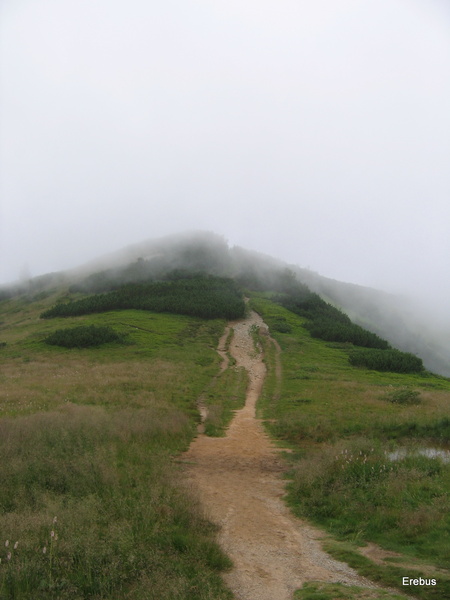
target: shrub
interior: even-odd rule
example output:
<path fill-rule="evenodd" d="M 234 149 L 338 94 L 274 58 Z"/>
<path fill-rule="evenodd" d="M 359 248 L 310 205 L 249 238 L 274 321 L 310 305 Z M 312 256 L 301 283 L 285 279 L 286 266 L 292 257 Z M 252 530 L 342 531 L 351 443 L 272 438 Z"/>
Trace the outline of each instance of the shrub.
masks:
<path fill-rule="evenodd" d="M 81 300 L 58 304 L 41 314 L 41 318 L 63 317 L 105 312 L 113 310 L 136 309 L 187 315 L 210 319 L 220 318 L 233 319 L 244 317 L 245 305 L 241 292 L 234 281 L 230 279 L 208 276 L 197 276 L 192 278 L 139 284 L 128 284 L 108 293 L 89 296 Z"/>
<path fill-rule="evenodd" d="M 310 331 L 312 337 L 322 339 L 329 342 L 350 343 L 359 346 L 373 348 L 386 349 L 390 346 L 387 342 L 375 334 L 364 329 L 356 324 L 339 321 L 335 321 L 331 318 L 316 318 L 308 323 L 304 326 Z"/>
<path fill-rule="evenodd" d="M 111 327 L 107 326 L 98 327 L 90 324 L 90 326 L 81 326 L 73 328 L 59 329 L 52 333 L 44 340 L 47 344 L 61 346 L 68 348 L 82 348 L 99 346 L 106 343 L 117 342 L 124 342 L 123 336 L 115 332 Z"/>
<path fill-rule="evenodd" d="M 276 321 L 272 326 L 275 331 L 282 333 L 290 333 L 292 332 L 292 328 L 289 323 L 284 320 L 279 319 L 281 320 Z"/>
<path fill-rule="evenodd" d="M 421 402 L 421 395 L 419 391 L 412 389 L 408 387 L 404 387 L 393 391 L 388 393 L 386 397 L 387 400 L 393 403 L 409 405 L 418 404 Z"/>
<path fill-rule="evenodd" d="M 300 293 L 295 293 L 288 295 L 280 295 L 273 299 L 292 312 L 307 319 L 305 326 L 309 331 L 312 337 L 322 339 L 329 342 L 348 343 L 364 347 L 383 349 L 389 348 L 388 342 L 377 335 L 353 323 L 345 313 L 321 299 L 319 295 L 305 290 Z"/>
<path fill-rule="evenodd" d="M 365 367 L 373 370 L 406 373 L 422 372 L 424 369 L 422 360 L 418 357 L 412 354 L 399 351 L 395 349 L 388 349 L 384 350 L 371 348 L 369 349 L 356 349 L 350 352 L 349 359 L 350 364 L 354 366 Z"/>

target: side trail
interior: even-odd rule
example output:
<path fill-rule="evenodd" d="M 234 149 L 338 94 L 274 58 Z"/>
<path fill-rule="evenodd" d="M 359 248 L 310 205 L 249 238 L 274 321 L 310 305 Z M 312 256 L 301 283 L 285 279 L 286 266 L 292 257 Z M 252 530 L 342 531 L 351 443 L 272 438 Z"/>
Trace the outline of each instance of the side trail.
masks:
<path fill-rule="evenodd" d="M 250 330 L 254 325 L 267 332 L 267 327 L 259 315 L 252 311 L 248 318 L 228 324 L 235 330 L 230 350 L 238 365 L 248 370 L 249 379 L 245 407 L 236 412 L 225 437 L 213 438 L 200 434 L 193 442 L 184 456 L 187 477 L 190 484 L 197 492 L 208 517 L 220 527 L 218 542 L 234 563 L 233 569 L 224 575 L 225 582 L 238 600 L 292 600 L 294 591 L 307 581 L 339 582 L 344 584 L 376 587 L 360 576 L 346 564 L 338 562 L 322 551 L 318 540 L 324 534 L 291 515 L 283 500 L 285 482 L 280 477 L 285 469 L 279 452 L 263 429 L 262 423 L 255 416 L 255 406 L 263 385 L 266 369 L 260 352 L 256 352 Z M 223 337 L 218 349 L 223 348 Z"/>

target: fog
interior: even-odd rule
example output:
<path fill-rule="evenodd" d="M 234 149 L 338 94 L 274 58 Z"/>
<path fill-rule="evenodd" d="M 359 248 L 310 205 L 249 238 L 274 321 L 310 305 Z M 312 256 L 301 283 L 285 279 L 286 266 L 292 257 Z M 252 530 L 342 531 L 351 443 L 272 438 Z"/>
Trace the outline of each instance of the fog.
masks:
<path fill-rule="evenodd" d="M 143 240 L 190 229 L 216 231 L 232 244 L 259 251 L 335 279 L 409 295 L 439 319 L 446 317 L 449 300 L 450 212 L 450 9 L 446 0 L 314 0 L 213 0 L 150 2 L 142 0 L 3 0 L 0 10 L 0 283 L 76 266 L 95 257 Z"/>

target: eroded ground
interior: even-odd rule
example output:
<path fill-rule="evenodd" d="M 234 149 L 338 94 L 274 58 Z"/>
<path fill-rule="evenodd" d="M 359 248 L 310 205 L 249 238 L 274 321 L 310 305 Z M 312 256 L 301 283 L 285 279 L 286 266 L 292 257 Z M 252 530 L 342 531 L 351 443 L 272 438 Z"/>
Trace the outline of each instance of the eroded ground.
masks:
<path fill-rule="evenodd" d="M 338 582 L 351 585 L 374 586 L 346 565 L 335 560 L 321 550 L 318 539 L 323 534 L 292 516 L 282 499 L 285 483 L 282 478 L 284 466 L 278 451 L 265 432 L 260 421 L 255 418 L 255 405 L 261 390 L 266 370 L 260 351 L 256 351 L 250 331 L 252 326 L 267 329 L 260 316 L 253 311 L 248 318 L 229 324 L 235 331 L 229 350 L 239 366 L 245 367 L 250 375 L 245 407 L 237 412 L 224 438 L 215 438 L 199 435 L 184 456 L 189 481 L 199 495 L 208 517 L 220 526 L 219 543 L 234 562 L 234 568 L 225 575 L 226 582 L 238 600 L 291 600 L 294 591 L 307 581 Z M 225 337 L 219 345 L 222 352 Z"/>

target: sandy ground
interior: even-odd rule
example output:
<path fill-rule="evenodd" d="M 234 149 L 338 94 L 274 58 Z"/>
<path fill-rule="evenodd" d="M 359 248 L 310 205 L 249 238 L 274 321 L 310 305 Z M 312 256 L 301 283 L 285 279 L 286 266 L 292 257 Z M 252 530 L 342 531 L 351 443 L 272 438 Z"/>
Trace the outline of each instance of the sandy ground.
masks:
<path fill-rule="evenodd" d="M 219 543 L 234 562 L 234 568 L 223 577 L 238 600 L 291 600 L 294 591 L 307 581 L 339 582 L 351 585 L 375 587 L 345 564 L 338 562 L 322 551 L 318 539 L 324 534 L 291 515 L 283 500 L 284 486 L 282 475 L 284 466 L 278 450 L 265 432 L 260 421 L 255 418 L 255 405 L 265 377 L 265 366 L 260 352 L 256 351 L 249 331 L 252 325 L 267 329 L 260 316 L 252 312 L 248 318 L 229 324 L 235 330 L 230 350 L 238 365 L 245 367 L 250 375 L 245 408 L 237 411 L 225 438 L 211 438 L 201 434 L 194 440 L 184 458 L 189 484 L 196 489 L 209 518 L 220 526 Z M 219 345 L 220 352 L 224 350 L 225 333 Z"/>

